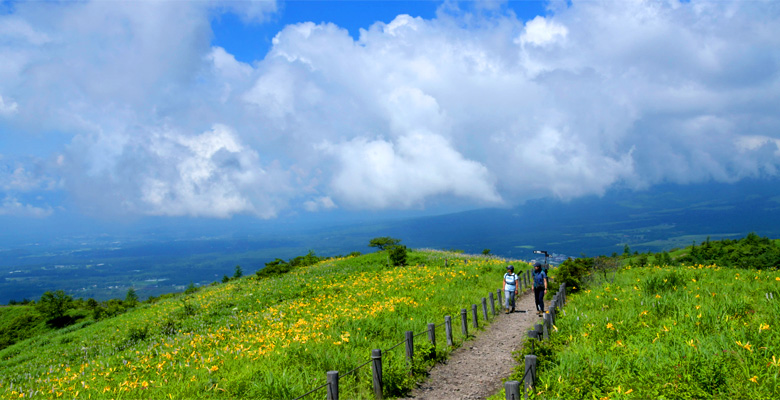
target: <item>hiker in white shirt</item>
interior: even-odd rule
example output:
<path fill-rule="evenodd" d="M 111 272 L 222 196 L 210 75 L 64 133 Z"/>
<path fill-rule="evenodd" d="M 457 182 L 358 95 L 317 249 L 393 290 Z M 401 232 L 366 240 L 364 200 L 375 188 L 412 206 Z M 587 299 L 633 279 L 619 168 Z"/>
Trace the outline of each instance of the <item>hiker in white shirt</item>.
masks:
<path fill-rule="evenodd" d="M 507 272 L 503 278 L 503 288 L 505 295 L 505 311 L 507 314 L 515 311 L 515 297 L 518 292 L 518 276 L 514 272 L 514 268 L 511 264 L 507 268 Z"/>

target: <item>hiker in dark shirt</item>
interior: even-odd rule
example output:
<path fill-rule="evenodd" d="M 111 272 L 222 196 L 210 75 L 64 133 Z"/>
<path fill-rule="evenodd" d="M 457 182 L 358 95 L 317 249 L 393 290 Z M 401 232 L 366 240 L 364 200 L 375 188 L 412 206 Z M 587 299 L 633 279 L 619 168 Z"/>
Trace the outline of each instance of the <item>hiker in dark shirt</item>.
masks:
<path fill-rule="evenodd" d="M 541 317 L 544 313 L 544 296 L 546 292 L 547 288 L 547 278 L 546 274 L 542 269 L 542 265 L 538 262 L 534 264 L 533 279 L 534 291 L 537 313 Z"/>

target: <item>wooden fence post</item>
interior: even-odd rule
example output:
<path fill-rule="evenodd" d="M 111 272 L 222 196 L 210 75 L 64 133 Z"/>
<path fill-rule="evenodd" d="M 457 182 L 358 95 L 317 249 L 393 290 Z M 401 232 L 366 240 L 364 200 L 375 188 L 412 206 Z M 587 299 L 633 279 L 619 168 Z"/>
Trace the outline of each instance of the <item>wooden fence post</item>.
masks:
<path fill-rule="evenodd" d="M 429 323 L 428 326 L 428 337 L 433 347 L 433 351 L 435 352 L 436 343 L 435 332 L 436 325 L 433 323 Z"/>
<path fill-rule="evenodd" d="M 529 281 L 529 277 L 526 270 L 523 274 L 524 288 L 524 292 L 530 285 Z"/>
<path fill-rule="evenodd" d="M 372 366 L 373 387 L 376 400 L 383 400 L 383 383 L 382 370 L 381 349 L 373 349 L 371 354 Z"/>
<path fill-rule="evenodd" d="M 562 292 L 563 296 L 562 301 L 563 299 L 563 301 L 564 306 L 567 300 L 566 297 L 567 297 L 566 292 L 566 286 L 565 282 L 561 284 L 560 292 Z"/>
<path fill-rule="evenodd" d="M 540 340 L 542 339 L 543 329 L 543 325 L 541 324 L 537 324 L 536 323 L 535 328 L 537 334 L 537 338 Z"/>
<path fill-rule="evenodd" d="M 545 340 L 545 341 L 549 339 L 549 332 L 550 330 L 549 325 L 550 315 L 548 314 L 544 314 L 544 316 L 543 321 L 544 319 L 543 328 L 543 340 Z"/>
<path fill-rule="evenodd" d="M 520 383 L 517 381 L 506 381 L 505 384 L 506 400 L 520 400 Z"/>
<path fill-rule="evenodd" d="M 525 355 L 525 367 L 524 380 L 525 382 L 524 391 L 533 390 L 534 384 L 535 386 L 536 375 L 537 357 L 534 355 Z"/>
<path fill-rule="evenodd" d="M 447 315 L 446 317 L 445 315 L 445 333 L 448 347 L 452 347 L 454 345 L 453 336 L 452 325 L 452 321 L 451 316 Z"/>
<path fill-rule="evenodd" d="M 327 400 L 339 400 L 339 380 L 338 371 L 327 371 Z"/>
<path fill-rule="evenodd" d="M 501 289 L 499 289 L 495 292 L 497 292 L 498 301 L 502 308 L 504 307 L 505 303 L 502 296 L 503 294 Z"/>
<path fill-rule="evenodd" d="M 556 310 L 555 306 L 551 306 L 547 309 L 549 310 L 550 320 L 550 327 L 555 324 L 556 314 Z"/>
<path fill-rule="evenodd" d="M 497 315 L 495 305 L 495 300 L 494 296 L 492 292 L 490 292 L 489 295 L 489 301 L 490 299 L 492 313 L 494 316 Z"/>
<path fill-rule="evenodd" d="M 482 300 L 482 308 L 485 322 L 486 321 L 488 321 L 487 301 L 487 299 L 483 297 Z"/>
<path fill-rule="evenodd" d="M 405 332 L 406 350 L 406 357 L 409 362 L 410 366 L 411 367 L 413 363 L 414 347 L 413 342 L 414 335 L 413 331 L 407 331 Z M 410 372 L 411 374 L 411 369 Z"/>
<path fill-rule="evenodd" d="M 472 304 L 472 324 L 475 329 L 475 330 L 479 327 L 478 324 L 478 319 L 477 306 L 476 304 Z"/>
<path fill-rule="evenodd" d="M 467 315 L 467 310 L 465 309 L 461 309 L 461 322 L 462 332 L 464 336 L 464 341 L 468 336 Z"/>

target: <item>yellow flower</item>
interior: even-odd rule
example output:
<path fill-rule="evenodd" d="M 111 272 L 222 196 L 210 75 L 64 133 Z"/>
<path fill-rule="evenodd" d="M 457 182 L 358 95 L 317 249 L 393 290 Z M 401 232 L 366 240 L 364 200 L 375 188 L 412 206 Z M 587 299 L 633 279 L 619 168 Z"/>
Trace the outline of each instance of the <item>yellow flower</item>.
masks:
<path fill-rule="evenodd" d="M 750 382 L 751 381 L 755 383 L 758 383 L 758 379 L 757 376 L 752 376 L 754 377 L 750 378 Z"/>
<path fill-rule="evenodd" d="M 771 328 L 770 327 L 768 324 L 764 323 L 762 323 L 759 328 L 759 332 L 763 330 L 767 330 Z"/>
<path fill-rule="evenodd" d="M 606 327 L 609 329 L 614 329 L 613 325 L 612 323 L 608 323 Z"/>
<path fill-rule="evenodd" d="M 772 361 L 767 364 L 767 367 L 771 367 L 772 366 L 780 368 L 780 360 L 776 358 L 777 357 L 773 355 L 772 357 Z"/>
<path fill-rule="evenodd" d="M 660 298 L 662 297 L 658 294 L 656 294 L 655 298 Z"/>

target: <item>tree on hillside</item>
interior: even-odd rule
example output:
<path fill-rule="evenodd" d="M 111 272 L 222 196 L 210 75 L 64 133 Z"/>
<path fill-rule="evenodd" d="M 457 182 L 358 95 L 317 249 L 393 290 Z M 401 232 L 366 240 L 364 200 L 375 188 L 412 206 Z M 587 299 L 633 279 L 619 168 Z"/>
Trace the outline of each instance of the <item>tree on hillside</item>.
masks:
<path fill-rule="evenodd" d="M 390 237 L 377 237 L 370 240 L 368 247 L 377 247 L 381 251 L 387 249 L 388 247 L 398 245 L 402 240 Z"/>
<path fill-rule="evenodd" d="M 196 292 L 197 290 L 198 292 L 198 286 L 197 288 L 192 280 L 188 286 L 187 286 L 185 290 L 185 294 L 191 294 Z"/>
<path fill-rule="evenodd" d="M 387 248 L 389 260 L 392 266 L 402 266 L 406 265 L 407 261 L 407 247 L 403 245 L 394 245 Z"/>
<path fill-rule="evenodd" d="M 240 265 L 236 265 L 235 270 L 233 277 L 235 279 L 237 279 L 243 276 L 243 272 L 241 267 Z"/>
<path fill-rule="evenodd" d="M 135 306 L 138 302 L 138 298 L 137 294 L 134 289 L 133 287 L 129 288 L 126 295 L 125 302 L 129 307 L 131 307 Z"/>
<path fill-rule="evenodd" d="M 780 247 L 768 238 L 759 236 L 752 232 L 744 238 L 736 240 L 725 239 L 718 241 L 707 241 L 698 246 L 695 242 L 691 245 L 689 253 L 679 257 L 678 261 L 687 264 L 716 264 L 720 266 L 762 269 L 774 268 L 780 265 Z"/>
<path fill-rule="evenodd" d="M 566 287 L 567 293 L 576 292 L 583 288 L 585 277 L 593 270 L 594 258 L 575 258 L 577 259 L 568 258 L 567 260 L 560 264 L 556 271 L 555 279 L 556 283 L 566 283 Z"/>
<path fill-rule="evenodd" d="M 605 281 L 614 281 L 615 275 L 621 264 L 620 260 L 617 258 L 608 257 L 604 256 L 598 256 L 593 262 L 592 269 L 596 272 L 601 274 Z M 613 274 L 610 280 L 609 274 Z"/>
<path fill-rule="evenodd" d="M 58 290 L 54 292 L 48 291 L 44 293 L 39 301 L 36 305 L 36 309 L 49 321 L 58 319 L 63 317 L 68 309 L 70 309 L 73 301 L 72 297 L 68 295 L 62 290 Z"/>
<path fill-rule="evenodd" d="M 482 254 L 485 255 L 489 255 L 491 250 L 489 249 L 483 249 Z"/>

